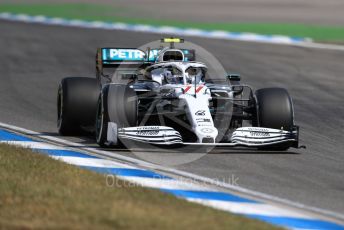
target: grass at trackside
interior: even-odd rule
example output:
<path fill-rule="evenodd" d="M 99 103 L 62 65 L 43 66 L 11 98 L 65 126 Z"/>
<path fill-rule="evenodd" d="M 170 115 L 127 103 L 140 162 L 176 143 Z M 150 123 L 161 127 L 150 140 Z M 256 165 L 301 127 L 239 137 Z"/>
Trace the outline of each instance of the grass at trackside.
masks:
<path fill-rule="evenodd" d="M 130 23 L 133 24 L 138 23 L 159 26 L 165 25 L 170 26 L 174 26 L 184 28 L 195 28 L 209 30 L 222 30 L 234 32 L 249 32 L 261 34 L 273 34 L 300 37 L 308 37 L 317 41 L 334 42 L 340 42 L 344 41 L 344 27 L 307 25 L 297 24 L 269 23 L 207 23 L 189 22 L 174 20 L 157 20 L 146 18 L 124 17 L 119 13 L 127 12 L 129 16 L 132 9 L 117 8 L 113 6 L 89 4 L 83 3 L 64 3 L 58 4 L 0 4 L 0 12 L 23 13 L 31 15 L 44 15 L 54 17 L 62 17 L 72 19 L 95 20 Z"/>
<path fill-rule="evenodd" d="M 106 186 L 105 176 L 54 160 L 47 156 L 32 152 L 26 149 L 0 144 L 0 229 L 168 229 L 277 229 L 265 223 L 249 219 L 185 201 L 152 189 L 129 186 L 123 186 L 123 181 L 118 181 L 119 186 Z"/>

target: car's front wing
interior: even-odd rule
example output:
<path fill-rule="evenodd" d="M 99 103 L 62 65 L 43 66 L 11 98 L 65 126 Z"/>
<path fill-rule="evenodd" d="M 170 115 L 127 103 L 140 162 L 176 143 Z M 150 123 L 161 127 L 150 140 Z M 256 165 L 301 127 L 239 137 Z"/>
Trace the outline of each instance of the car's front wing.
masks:
<path fill-rule="evenodd" d="M 232 134 L 230 142 L 212 143 L 195 143 L 183 142 L 182 137 L 179 132 L 170 127 L 162 126 L 145 126 L 122 128 L 117 129 L 117 125 L 109 123 L 108 138 L 108 142 L 117 143 L 117 138 L 123 140 L 125 139 L 157 145 L 179 145 L 222 146 L 235 147 L 239 146 L 250 147 L 257 147 L 286 145 L 298 148 L 299 136 L 298 127 L 294 127 L 292 131 L 290 131 L 259 127 L 242 127 L 235 130 Z"/>

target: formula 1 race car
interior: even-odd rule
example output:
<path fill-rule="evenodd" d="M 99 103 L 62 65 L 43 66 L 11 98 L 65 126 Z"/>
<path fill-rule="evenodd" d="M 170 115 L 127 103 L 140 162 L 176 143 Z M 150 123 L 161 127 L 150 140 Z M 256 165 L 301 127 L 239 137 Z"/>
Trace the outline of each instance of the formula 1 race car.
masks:
<path fill-rule="evenodd" d="M 240 75 L 232 74 L 225 76 L 210 76 L 207 72 L 208 68 L 205 64 L 196 61 L 196 50 L 175 48 L 176 43 L 181 43 L 184 39 L 174 38 L 164 38 L 161 43 L 169 43 L 168 47 L 149 48 L 145 51 L 129 48 L 98 48 L 96 56 L 97 78 L 72 77 L 64 78 L 59 86 L 57 107 L 58 117 L 57 121 L 58 130 L 61 135 L 80 135 L 86 130 L 95 132 L 96 142 L 102 147 L 119 145 L 129 141 L 149 143 L 156 145 L 195 145 L 224 146 L 233 147 L 237 146 L 252 147 L 269 150 L 286 150 L 290 147 L 298 148 L 298 127 L 294 125 L 294 114 L 292 100 L 287 91 L 282 88 L 265 88 L 254 91 L 251 87 L 240 83 Z"/>

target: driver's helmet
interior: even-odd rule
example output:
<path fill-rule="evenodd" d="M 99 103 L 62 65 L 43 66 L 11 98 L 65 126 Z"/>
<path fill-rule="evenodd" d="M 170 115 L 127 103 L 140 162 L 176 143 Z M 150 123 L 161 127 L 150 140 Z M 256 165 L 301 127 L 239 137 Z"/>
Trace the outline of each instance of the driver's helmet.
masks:
<path fill-rule="evenodd" d="M 167 84 L 183 84 L 183 77 L 182 75 L 177 73 L 173 73 L 171 70 L 165 69 L 163 73 L 164 79 Z"/>
<path fill-rule="evenodd" d="M 202 70 L 201 68 L 197 68 L 191 67 L 186 70 L 186 80 L 188 84 L 198 84 L 202 82 L 204 77 L 202 76 L 204 75 Z"/>

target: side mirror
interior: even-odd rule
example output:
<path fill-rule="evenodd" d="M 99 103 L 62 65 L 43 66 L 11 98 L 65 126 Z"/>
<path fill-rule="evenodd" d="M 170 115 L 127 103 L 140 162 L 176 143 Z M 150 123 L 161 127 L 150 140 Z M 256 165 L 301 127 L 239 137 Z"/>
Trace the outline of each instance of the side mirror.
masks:
<path fill-rule="evenodd" d="M 227 79 L 232 83 L 233 82 L 237 82 L 241 80 L 241 76 L 238 74 L 229 73 L 227 76 Z"/>

